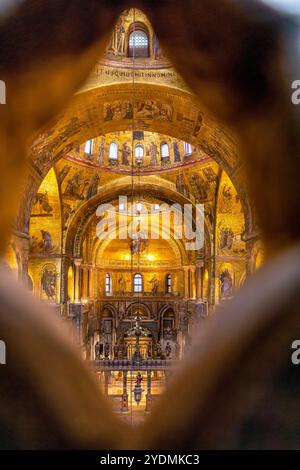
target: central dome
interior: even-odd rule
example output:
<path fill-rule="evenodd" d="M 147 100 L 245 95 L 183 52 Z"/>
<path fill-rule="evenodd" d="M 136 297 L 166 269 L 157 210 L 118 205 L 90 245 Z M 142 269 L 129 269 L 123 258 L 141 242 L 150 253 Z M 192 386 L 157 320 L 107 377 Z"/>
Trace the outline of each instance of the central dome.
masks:
<path fill-rule="evenodd" d="M 196 163 L 203 162 L 210 160 L 208 156 L 198 147 L 192 146 L 190 143 L 161 134 L 147 131 L 121 131 L 106 134 L 95 139 L 89 140 L 82 145 L 70 152 L 67 157 L 68 158 L 84 165 L 98 167 L 104 170 L 119 173 L 131 174 L 132 173 L 139 173 L 148 174 L 158 172 L 164 172 L 184 166 L 191 166 Z M 111 109 L 112 114 L 119 111 L 116 109 Z"/>

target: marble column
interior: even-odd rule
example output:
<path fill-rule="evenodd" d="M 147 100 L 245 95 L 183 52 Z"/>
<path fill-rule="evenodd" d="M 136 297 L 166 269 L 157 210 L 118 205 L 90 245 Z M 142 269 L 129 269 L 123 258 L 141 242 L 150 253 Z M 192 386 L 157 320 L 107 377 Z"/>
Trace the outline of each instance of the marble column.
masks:
<path fill-rule="evenodd" d="M 202 276 L 204 263 L 203 260 L 198 260 L 197 258 L 196 263 L 196 299 L 199 300 L 203 298 L 203 293 L 202 289 L 203 287 L 203 283 Z"/>
<path fill-rule="evenodd" d="M 81 265 L 83 260 L 79 258 L 78 258 L 74 260 L 75 270 L 75 289 L 74 302 L 76 303 L 80 303 L 81 301 Z"/>
<path fill-rule="evenodd" d="M 62 256 L 61 262 L 61 266 L 60 287 L 60 300 L 61 306 L 65 305 L 65 308 L 67 303 L 68 293 L 68 265 L 65 256 Z M 61 311 L 63 315 L 66 315 L 66 307 L 65 309 Z"/>
<path fill-rule="evenodd" d="M 81 286 L 80 298 L 82 299 L 86 299 L 87 297 L 87 288 L 86 290 L 87 284 L 87 269 L 84 265 L 81 269 L 81 274 L 82 278 L 80 282 Z"/>
<path fill-rule="evenodd" d="M 189 267 L 187 266 L 183 266 L 184 274 L 184 296 L 185 298 L 189 298 Z"/>
<path fill-rule="evenodd" d="M 90 284 L 89 289 L 89 294 L 91 298 L 93 298 L 95 297 L 94 288 L 95 283 L 94 285 L 95 267 L 93 265 L 90 270 L 90 275 L 89 280 Z"/>
<path fill-rule="evenodd" d="M 196 266 L 191 266 L 190 269 L 190 296 L 188 296 L 192 299 L 196 299 L 196 277 L 195 279 L 196 273 Z"/>
<path fill-rule="evenodd" d="M 146 403 L 146 412 L 150 412 L 152 407 L 152 402 L 151 385 L 151 370 L 147 370 L 147 386 Z"/>
<path fill-rule="evenodd" d="M 127 384 L 127 370 L 123 370 L 123 386 L 122 403 L 122 412 L 127 412 L 128 410 L 128 401 Z"/>

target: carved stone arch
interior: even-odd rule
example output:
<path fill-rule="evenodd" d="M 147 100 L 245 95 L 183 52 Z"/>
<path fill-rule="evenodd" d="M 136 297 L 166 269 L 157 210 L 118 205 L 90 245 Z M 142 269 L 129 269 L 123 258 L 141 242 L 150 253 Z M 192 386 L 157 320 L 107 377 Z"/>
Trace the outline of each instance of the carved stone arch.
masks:
<path fill-rule="evenodd" d="M 110 312 L 112 316 L 112 318 L 116 319 L 117 317 L 117 311 L 115 306 L 109 303 L 104 303 L 102 307 L 102 313 L 105 309 L 109 311 L 110 311 Z"/>
<path fill-rule="evenodd" d="M 127 57 L 131 57 L 129 54 L 130 50 L 129 41 L 131 33 L 132 33 L 139 30 L 144 32 L 147 36 L 148 42 L 147 58 L 149 58 L 151 54 L 151 45 L 152 47 L 151 34 L 149 28 L 145 23 L 144 21 L 135 21 L 129 25 L 128 29 L 126 33 L 126 55 Z"/>
<path fill-rule="evenodd" d="M 79 257 L 81 256 L 81 252 L 82 246 L 83 236 L 87 227 L 89 224 L 91 216 L 93 216 L 94 212 L 94 208 L 92 207 L 91 207 L 83 214 L 82 218 L 77 226 L 77 230 L 75 235 L 74 238 L 72 250 L 72 255 L 73 253 L 74 258 Z"/>
<path fill-rule="evenodd" d="M 172 310 L 173 314 L 174 321 L 174 325 L 175 325 L 176 319 L 176 313 L 174 307 L 174 306 L 169 303 L 166 305 L 162 306 L 158 313 L 158 318 L 160 325 L 161 332 L 163 329 L 163 323 L 164 315 L 170 310 Z"/>
<path fill-rule="evenodd" d="M 201 110 L 201 104 L 195 101 L 194 96 L 186 90 L 177 89 L 169 86 L 146 83 L 136 83 L 137 99 L 146 95 L 153 99 L 171 101 L 174 108 L 174 117 L 170 120 L 163 121 L 165 135 L 184 140 L 188 137 L 192 145 L 199 147 L 225 170 L 231 178 L 239 193 L 243 190 L 243 168 L 238 157 L 235 139 L 214 120 L 208 114 L 204 113 L 204 121 L 203 128 L 197 137 L 189 135 L 191 132 L 190 127 L 185 128 L 185 121 L 180 121 L 179 127 L 176 116 L 181 115 L 184 109 L 188 109 L 196 116 Z M 38 169 L 42 177 L 57 160 L 67 153 L 73 145 L 77 145 L 108 132 L 113 132 L 125 129 L 129 124 L 122 120 L 90 122 L 88 127 L 85 123 L 89 113 L 89 109 L 99 106 L 99 112 L 93 115 L 103 115 L 104 102 L 128 99 L 128 92 L 131 84 L 125 83 L 120 84 L 99 86 L 77 94 L 69 108 L 52 125 L 51 132 L 45 138 L 43 142 L 43 152 L 51 145 L 51 158 L 43 164 L 42 168 Z M 68 133 L 62 141 L 57 141 L 55 146 L 51 140 L 51 136 L 58 126 L 65 128 Z M 154 132 L 161 132 L 162 121 L 153 119 L 147 119 L 147 129 Z M 36 161 L 39 150 L 38 146 L 33 143 L 32 152 L 32 160 Z M 69 131 L 72 117 L 75 131 Z"/>
<path fill-rule="evenodd" d="M 79 208 L 77 212 L 73 217 L 71 223 L 68 228 L 65 241 L 65 251 L 68 253 L 72 253 L 76 256 L 80 257 L 82 239 L 85 231 L 89 224 L 93 215 L 95 216 L 96 208 L 99 204 L 109 202 L 115 198 L 115 188 L 109 188 L 111 189 L 104 194 L 100 192 L 88 201 L 84 202 Z M 181 204 L 191 204 L 190 200 L 175 191 L 167 190 L 159 186 L 153 186 L 153 184 L 144 184 L 141 189 L 146 192 L 151 190 L 156 192 L 158 198 L 166 202 L 178 202 Z M 127 184 L 123 184 L 118 190 L 120 195 L 130 195 L 130 189 Z M 209 230 L 207 230 L 207 234 L 209 240 Z"/>
<path fill-rule="evenodd" d="M 182 240 L 176 240 L 171 236 L 169 240 L 166 240 L 170 245 L 172 249 L 178 257 L 179 260 L 180 258 L 180 263 L 184 263 L 183 264 L 187 262 L 187 257 L 186 252 L 183 245 Z M 99 253 L 102 254 L 112 241 L 109 237 L 110 236 L 110 232 L 107 233 L 107 237 L 103 240 L 98 239 L 95 244 L 94 247 L 92 256 L 92 260 L 94 264 L 96 263 L 96 259 L 99 257 Z"/>
<path fill-rule="evenodd" d="M 142 302 L 136 301 L 135 301 L 130 304 L 130 305 L 126 307 L 125 313 L 125 317 L 128 318 L 132 315 L 129 314 L 136 308 L 138 308 L 144 310 L 146 313 L 147 311 L 147 319 L 150 320 L 151 318 L 151 310 L 148 305 Z"/>
<path fill-rule="evenodd" d="M 77 144 L 106 133 L 125 129 L 129 124 L 123 120 L 108 122 L 90 122 L 88 126 L 84 124 L 90 115 L 89 110 L 96 106 L 100 108 L 98 115 L 102 115 L 104 102 L 108 100 L 121 100 L 128 99 L 129 83 L 123 83 L 116 85 L 100 86 L 77 94 L 69 108 L 50 127 L 49 133 L 45 133 L 42 150 L 35 142 L 32 147 L 31 158 L 35 166 L 39 153 L 43 156 L 47 149 L 51 148 L 49 155 L 50 160 L 43 161 L 41 168 L 32 168 L 27 185 L 29 189 L 26 193 L 25 199 L 21 204 L 19 219 L 19 225 L 26 228 L 29 218 L 33 199 L 41 180 L 53 165 L 57 161 L 68 152 L 73 145 Z M 246 218 L 246 230 L 251 233 L 254 219 L 252 215 L 253 209 L 250 205 L 245 190 L 244 169 L 237 155 L 236 143 L 228 131 L 221 129 L 218 123 L 212 120 L 209 115 L 205 115 L 203 129 L 197 137 L 190 137 L 191 143 L 196 146 L 218 163 L 231 179 L 241 199 L 245 214 L 250 214 Z M 174 118 L 163 122 L 165 134 L 185 141 L 189 132 L 185 127 L 184 121 L 180 121 L 179 127 L 176 116 L 182 114 L 183 109 L 191 109 L 196 115 L 202 106 L 195 102 L 193 95 L 185 90 L 179 90 L 169 86 L 145 83 L 137 83 L 137 95 L 142 97 L 145 93 L 154 99 L 166 100 L 167 95 L 174 105 Z M 147 129 L 154 132 L 161 132 L 162 121 L 153 119 L 147 121 Z M 58 129 L 65 128 L 66 135 L 54 145 L 52 136 Z M 74 131 L 71 125 L 73 121 Z"/>
<path fill-rule="evenodd" d="M 174 313 L 175 316 L 175 312 L 173 307 L 171 303 L 168 303 L 164 305 L 159 309 L 158 313 L 159 317 L 163 315 L 164 315 L 164 314 L 167 310 L 172 309 Z"/>
<path fill-rule="evenodd" d="M 215 160 L 224 170 L 233 173 L 234 169 L 239 165 L 240 161 L 237 155 L 236 143 L 228 130 L 224 131 L 219 124 L 208 114 L 203 112 L 201 105 L 189 91 L 155 83 L 136 83 L 136 100 L 141 99 L 159 100 L 167 104 L 172 102 L 173 112 L 172 118 L 164 120 L 158 119 L 147 119 L 147 129 L 153 132 L 161 133 L 162 127 L 165 135 L 185 141 L 188 136 L 192 145 L 201 147 L 205 153 Z M 110 132 L 115 132 L 128 128 L 128 123 L 124 119 L 109 121 L 99 120 L 99 116 L 103 116 L 103 105 L 108 102 L 128 100 L 128 94 L 131 90 L 131 83 L 119 83 L 95 87 L 77 94 L 69 106 L 50 127 L 51 135 L 45 137 L 42 148 L 44 152 L 51 146 L 51 159 L 38 169 L 44 176 L 52 165 L 67 152 L 75 142 L 81 144 L 100 135 Z M 204 115 L 203 131 L 196 136 L 191 135 L 191 126 L 183 120 L 178 120 L 176 116 L 188 111 L 192 122 L 200 112 Z M 58 126 L 67 130 L 63 140 L 52 141 L 51 137 Z M 33 143 L 31 157 L 36 163 L 38 154 L 42 149 Z M 90 109 L 93 109 L 97 120 L 86 124 Z M 70 122 L 71 117 L 73 121 L 73 128 Z"/>

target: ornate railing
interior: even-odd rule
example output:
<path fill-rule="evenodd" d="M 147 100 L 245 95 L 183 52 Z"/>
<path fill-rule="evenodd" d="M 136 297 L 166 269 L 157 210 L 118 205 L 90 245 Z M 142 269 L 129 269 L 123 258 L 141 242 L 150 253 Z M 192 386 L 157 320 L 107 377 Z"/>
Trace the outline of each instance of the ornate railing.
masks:
<path fill-rule="evenodd" d="M 154 371 L 165 370 L 174 370 L 178 365 L 179 361 L 172 359 L 145 359 L 138 361 L 132 359 L 128 360 L 124 359 L 104 359 L 102 360 L 97 360 L 89 361 L 90 366 L 95 372 L 106 371 L 120 371 L 127 370 L 125 371 L 136 370 L 144 371 L 150 370 Z"/>
<path fill-rule="evenodd" d="M 166 293 L 163 291 L 159 291 L 155 293 L 154 293 L 150 291 L 144 291 L 139 293 L 131 291 L 128 291 L 123 293 L 116 291 L 114 292 L 109 294 L 105 293 L 99 293 L 97 297 L 98 298 L 103 298 L 107 299 L 108 298 L 110 299 L 115 297 L 116 298 L 120 298 L 124 299 L 131 298 L 140 298 L 155 299 L 160 298 L 174 300 L 178 300 L 178 298 L 183 297 L 183 294 L 177 291 L 174 291 L 170 293 Z"/>

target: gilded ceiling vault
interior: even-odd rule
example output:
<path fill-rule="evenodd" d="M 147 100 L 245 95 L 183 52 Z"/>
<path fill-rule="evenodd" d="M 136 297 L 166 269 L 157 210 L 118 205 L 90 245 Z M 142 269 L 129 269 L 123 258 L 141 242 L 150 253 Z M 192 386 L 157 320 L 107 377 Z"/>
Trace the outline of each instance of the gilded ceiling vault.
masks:
<path fill-rule="evenodd" d="M 299 0 L 83 0 L 1 0 L 0 5 L 0 175 L 0 217 L 2 256 L 0 275 L 0 449 L 88 450 L 86 463 L 97 455 L 97 462 L 133 466 L 144 458 L 157 463 L 202 463 L 202 450 L 229 449 L 299 449 L 300 343 L 299 300 L 300 284 L 299 209 L 300 139 Z M 14 459 L 34 459 L 33 453 L 8 453 Z M 136 461 L 131 449 L 140 449 Z M 85 455 L 74 453 L 76 462 Z"/>
<path fill-rule="evenodd" d="M 121 348 L 132 347 L 129 325 L 138 302 L 138 313 L 147 332 L 141 344 L 141 354 L 159 356 L 160 347 L 169 358 L 182 358 L 191 338 L 193 329 L 203 318 L 213 312 L 218 304 L 231 298 L 250 274 L 262 265 L 264 254 L 254 212 L 245 188 L 244 171 L 239 155 L 238 141 L 232 132 L 214 118 L 188 88 L 165 54 L 148 19 L 142 11 L 130 9 L 123 12 L 115 26 L 103 56 L 99 58 L 88 79 L 65 108 L 32 139 L 29 152 L 27 177 L 13 235 L 7 249 L 6 259 L 9 266 L 41 300 L 51 304 L 66 320 L 76 318 L 79 306 L 83 309 L 82 346 L 84 358 L 92 360 L 128 354 Z M 100 239 L 97 235 L 101 218 L 96 211 L 100 205 L 109 203 L 111 212 L 120 215 L 120 197 L 127 197 L 129 213 L 135 203 L 149 209 L 165 205 L 191 205 L 193 212 L 192 226 L 196 223 L 195 207 L 203 207 L 203 246 L 187 250 L 187 237 L 177 238 L 179 228 L 174 218 L 171 222 L 170 237 L 166 236 L 161 220 L 151 213 L 149 221 L 156 236 L 130 240 L 123 238 L 121 229 L 117 238 L 109 237 L 114 230 L 108 224 L 106 238 Z"/>

